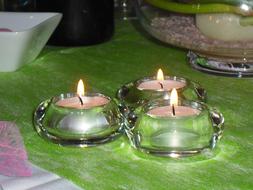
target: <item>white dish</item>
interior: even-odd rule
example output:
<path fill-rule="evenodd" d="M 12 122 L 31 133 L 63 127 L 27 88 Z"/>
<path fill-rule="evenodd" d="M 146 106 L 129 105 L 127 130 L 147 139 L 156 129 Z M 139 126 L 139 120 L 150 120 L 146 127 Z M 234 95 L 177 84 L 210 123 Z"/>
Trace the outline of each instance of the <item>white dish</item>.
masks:
<path fill-rule="evenodd" d="M 4 12 L 0 12 L 0 72 L 9 72 L 14 71 L 18 69 L 23 65 L 32 61 L 37 57 L 44 46 L 60 21 L 63 14 L 57 13 L 24 13 Z"/>

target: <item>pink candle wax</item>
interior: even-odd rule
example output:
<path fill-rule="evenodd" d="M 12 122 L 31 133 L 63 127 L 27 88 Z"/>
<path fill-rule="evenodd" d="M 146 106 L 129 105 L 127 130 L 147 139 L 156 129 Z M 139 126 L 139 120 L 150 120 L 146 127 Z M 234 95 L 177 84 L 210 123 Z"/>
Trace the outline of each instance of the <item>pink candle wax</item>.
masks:
<path fill-rule="evenodd" d="M 167 117 L 174 117 L 191 116 L 197 115 L 201 112 L 198 110 L 190 107 L 184 106 L 175 106 L 175 116 L 173 116 L 172 106 L 161 106 L 163 107 L 158 107 L 150 110 L 149 109 L 148 114 L 152 116 Z"/>
<path fill-rule="evenodd" d="M 104 97 L 100 96 L 92 96 L 94 97 L 83 96 L 81 97 L 83 104 L 83 106 L 78 96 L 75 97 L 73 97 L 60 100 L 56 102 L 56 105 L 59 106 L 69 108 L 84 109 L 88 109 L 94 107 L 101 106 L 107 104 L 110 100 Z"/>
<path fill-rule="evenodd" d="M 178 89 L 185 87 L 185 82 L 180 82 L 180 81 L 165 79 L 167 80 L 158 81 L 160 80 L 155 80 L 145 81 L 139 84 L 139 86 L 137 88 L 141 90 L 158 90 L 171 91 L 173 88 Z"/>

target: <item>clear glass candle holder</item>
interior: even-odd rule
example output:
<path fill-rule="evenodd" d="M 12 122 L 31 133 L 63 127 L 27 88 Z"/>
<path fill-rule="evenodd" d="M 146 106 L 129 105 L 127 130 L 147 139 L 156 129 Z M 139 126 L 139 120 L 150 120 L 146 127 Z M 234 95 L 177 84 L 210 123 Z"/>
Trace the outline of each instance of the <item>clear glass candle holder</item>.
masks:
<path fill-rule="evenodd" d="M 200 153 L 205 150 L 210 150 L 214 148 L 217 142 L 222 136 L 224 125 L 224 119 L 222 114 L 202 103 L 186 100 L 179 100 L 179 106 L 175 107 L 175 116 L 170 114 L 170 108 L 169 101 L 162 99 L 157 99 L 139 107 L 129 115 L 127 124 L 125 129 L 128 137 L 131 143 L 132 147 L 142 152 L 160 156 L 171 157 L 178 157 L 191 156 Z"/>
<path fill-rule="evenodd" d="M 154 99 L 161 98 L 168 99 L 172 90 L 175 87 L 177 90 L 179 97 L 190 100 L 197 100 L 202 102 L 206 102 L 207 94 L 204 88 L 203 89 L 200 85 L 185 78 L 173 76 L 166 76 L 165 75 L 164 80 L 170 81 L 172 84 L 169 88 L 157 89 L 156 90 L 152 89 L 145 89 L 139 88 L 141 84 L 152 81 L 156 81 L 156 77 L 152 77 L 146 77 L 142 79 L 137 80 L 133 82 L 128 83 L 124 85 L 118 90 L 116 95 L 118 100 L 120 101 L 120 105 L 122 113 L 125 115 L 137 107 L 149 101 Z M 176 83 L 176 88 L 175 86 L 173 87 L 173 83 Z"/>
<path fill-rule="evenodd" d="M 80 107 L 76 108 L 69 105 L 68 106 L 64 106 L 66 103 L 66 99 L 69 104 L 74 104 L 77 98 L 78 98 L 76 94 L 72 93 L 67 93 L 42 102 L 35 111 L 34 116 L 34 124 L 35 128 L 39 135 L 48 140 L 61 145 L 66 146 L 77 146 L 82 147 L 93 146 L 106 143 L 113 140 L 121 134 L 122 130 L 122 118 L 117 105 L 111 98 L 98 93 L 85 94 L 85 98 L 90 99 L 97 99 L 94 101 L 98 101 L 97 105 L 89 104 L 84 108 Z"/>

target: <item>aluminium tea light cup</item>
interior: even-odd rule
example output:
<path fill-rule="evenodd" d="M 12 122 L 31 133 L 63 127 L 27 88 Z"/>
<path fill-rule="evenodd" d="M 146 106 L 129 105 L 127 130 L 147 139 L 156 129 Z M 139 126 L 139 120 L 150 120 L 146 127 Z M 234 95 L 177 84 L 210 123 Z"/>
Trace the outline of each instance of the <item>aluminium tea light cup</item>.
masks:
<path fill-rule="evenodd" d="M 173 88 L 177 89 L 179 96 L 186 99 L 191 100 L 206 101 L 206 92 L 200 85 L 185 78 L 174 76 L 164 76 L 162 71 L 159 68 L 157 75 L 152 77 L 146 77 L 124 85 L 118 90 L 116 95 L 120 103 L 121 110 L 125 115 L 129 113 L 129 111 L 153 99 L 162 98 L 169 99 L 170 93 Z"/>
<path fill-rule="evenodd" d="M 204 151 L 213 149 L 216 145 L 217 141 L 221 138 L 224 126 L 224 119 L 221 113 L 212 108 L 209 107 L 203 103 L 201 103 L 194 101 L 180 99 L 177 105 L 171 104 L 170 101 L 161 98 L 149 102 L 135 109 L 132 115 L 135 115 L 134 120 L 130 116 L 128 119 L 128 124 L 125 129 L 128 137 L 133 148 L 142 152 L 159 156 L 172 157 L 182 157 L 195 155 Z"/>
<path fill-rule="evenodd" d="M 122 130 L 121 123 L 122 118 L 116 103 L 109 97 L 99 93 L 88 93 L 81 95 L 77 93 L 68 93 L 66 94 L 62 94 L 51 99 L 44 101 L 39 105 L 34 114 L 34 126 L 39 135 L 52 142 L 65 146 L 76 146 L 83 147 L 99 145 L 113 140 L 120 135 Z"/>

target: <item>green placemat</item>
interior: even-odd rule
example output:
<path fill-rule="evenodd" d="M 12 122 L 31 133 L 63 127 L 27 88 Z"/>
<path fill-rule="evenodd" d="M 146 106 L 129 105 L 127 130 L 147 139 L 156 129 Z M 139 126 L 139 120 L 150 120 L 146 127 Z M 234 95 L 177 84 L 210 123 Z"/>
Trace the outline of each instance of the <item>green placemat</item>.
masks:
<path fill-rule="evenodd" d="M 253 89 L 253 79 L 241 79 L 229 78 L 207 75 L 191 69 L 186 60 L 186 51 L 170 47 L 150 39 L 140 31 L 138 25 L 127 22 L 117 22 L 116 33 L 113 39 L 106 43 L 95 46 L 75 48 L 56 48 L 46 47 L 39 58 L 32 63 L 13 73 L 0 73 L 0 120 L 16 121 L 21 129 L 29 155 L 31 161 L 36 164 L 71 180 L 75 183 L 86 189 L 98 190 L 103 189 L 143 189 L 147 190 L 180 189 L 253 189 L 253 183 L 253 143 L 253 103 L 252 99 Z M 123 137 L 112 143 L 92 148 L 79 149 L 59 147 L 40 138 L 33 129 L 32 120 L 32 115 L 35 108 L 41 101 L 64 92 L 75 91 L 77 81 L 82 77 L 87 84 L 89 89 L 98 89 L 103 93 L 113 96 L 118 88 L 124 83 L 149 75 L 155 74 L 158 68 L 162 68 L 166 74 L 186 77 L 200 83 L 208 92 L 208 103 L 216 107 L 222 111 L 226 119 L 226 127 L 223 140 L 219 143 L 215 154 L 204 159 L 188 158 L 178 160 L 168 159 L 160 159 L 144 155 L 139 156 L 130 147 L 127 139 Z"/>

